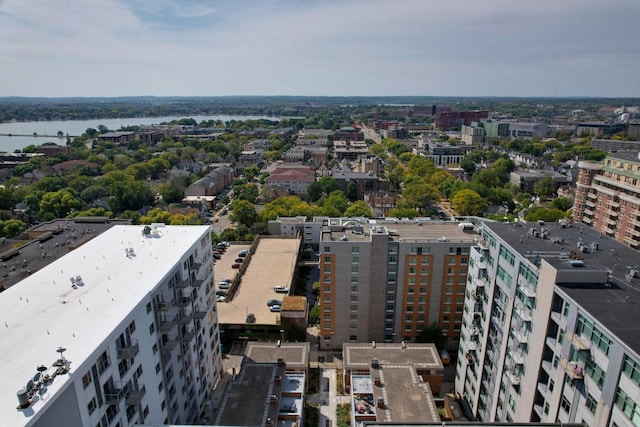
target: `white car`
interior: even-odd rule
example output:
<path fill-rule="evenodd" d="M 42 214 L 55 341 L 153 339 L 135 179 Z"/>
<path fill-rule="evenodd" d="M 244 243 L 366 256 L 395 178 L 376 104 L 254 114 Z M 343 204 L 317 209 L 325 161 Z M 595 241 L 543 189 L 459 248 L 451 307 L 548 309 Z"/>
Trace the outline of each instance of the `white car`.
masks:
<path fill-rule="evenodd" d="M 226 300 L 226 296 L 221 295 L 217 295 L 216 297 L 216 301 L 219 302 L 225 302 Z"/>
<path fill-rule="evenodd" d="M 281 310 L 281 306 L 279 305 L 270 305 L 269 308 L 271 312 L 280 312 Z"/>
<path fill-rule="evenodd" d="M 287 293 L 289 292 L 289 288 L 284 286 L 276 286 L 273 288 L 276 293 Z"/>

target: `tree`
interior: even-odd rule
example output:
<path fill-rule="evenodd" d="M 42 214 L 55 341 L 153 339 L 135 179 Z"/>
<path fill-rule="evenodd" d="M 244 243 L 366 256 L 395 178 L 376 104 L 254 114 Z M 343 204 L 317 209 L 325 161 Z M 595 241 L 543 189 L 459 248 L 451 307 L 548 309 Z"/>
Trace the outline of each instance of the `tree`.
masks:
<path fill-rule="evenodd" d="M 248 201 L 239 199 L 234 199 L 232 203 L 232 216 L 238 223 L 248 227 L 252 226 L 255 221 L 257 217 L 256 211 L 254 205 Z"/>
<path fill-rule="evenodd" d="M 349 181 L 347 185 L 346 192 L 346 197 L 352 202 L 356 201 L 358 198 L 357 190 L 357 186 L 355 182 L 353 181 Z"/>
<path fill-rule="evenodd" d="M 555 199 L 554 199 L 551 204 L 553 208 L 559 209 L 559 210 L 563 211 L 567 211 L 573 207 L 573 199 L 568 197 L 560 197 Z"/>
<path fill-rule="evenodd" d="M 448 337 L 444 334 L 442 329 L 438 323 L 434 322 L 428 326 L 423 329 L 418 336 L 416 340 L 418 342 L 428 343 L 432 343 L 435 345 L 439 352 L 446 349 L 448 342 Z"/>
<path fill-rule="evenodd" d="M 78 209 L 82 206 L 82 202 L 76 198 L 67 190 L 63 189 L 55 192 L 48 192 L 44 194 L 39 204 L 39 213 L 41 221 L 49 221 L 58 218 L 65 218 L 73 209 Z"/>
<path fill-rule="evenodd" d="M 439 193 L 436 187 L 430 184 L 423 182 L 417 182 L 405 186 L 403 193 L 403 198 L 409 206 L 417 209 L 420 213 L 427 207 L 436 203 L 439 201 Z"/>
<path fill-rule="evenodd" d="M 342 216 L 348 207 L 349 205 L 349 201 L 341 190 L 332 191 L 328 196 L 324 196 L 318 203 L 327 211 L 327 216 Z"/>
<path fill-rule="evenodd" d="M 256 202 L 259 195 L 259 189 L 257 185 L 252 183 L 247 183 L 249 184 L 234 185 L 233 189 L 234 199 L 239 199 L 248 201 L 252 204 Z"/>
<path fill-rule="evenodd" d="M 109 198 L 108 202 L 110 209 L 114 212 L 121 212 L 125 210 L 139 210 L 144 206 L 153 202 L 154 198 L 150 190 L 144 182 L 134 180 L 130 178 L 123 181 L 113 183 L 109 188 Z"/>
<path fill-rule="evenodd" d="M 391 218 L 407 218 L 412 219 L 418 216 L 418 213 L 416 209 L 412 208 L 392 208 L 387 214 L 387 216 Z"/>
<path fill-rule="evenodd" d="M 5 237 L 9 237 L 9 238 L 17 236 L 21 233 L 27 229 L 27 224 L 20 220 L 14 219 L 10 219 L 6 220 L 0 221 L 0 236 Z"/>
<path fill-rule="evenodd" d="M 169 224 L 172 216 L 171 213 L 161 208 L 155 208 L 151 210 L 145 215 L 139 218 L 140 224 L 162 223 Z"/>
<path fill-rule="evenodd" d="M 470 158 L 466 157 L 460 161 L 460 166 L 469 176 L 473 175 L 476 169 L 476 165 L 474 161 Z"/>
<path fill-rule="evenodd" d="M 249 181 L 253 180 L 253 178 L 259 175 L 260 171 L 260 170 L 257 166 L 253 165 L 245 168 L 244 168 L 243 172 L 243 176 Z"/>
<path fill-rule="evenodd" d="M 541 220 L 547 222 L 553 222 L 557 221 L 562 218 L 566 217 L 567 213 L 555 208 L 549 209 L 542 206 L 535 206 L 530 208 L 529 208 L 525 215 L 525 220 L 531 222 L 535 222 Z"/>
<path fill-rule="evenodd" d="M 317 181 L 309 185 L 308 190 L 308 194 L 311 201 L 316 201 L 320 199 L 324 194 L 329 194 L 334 191 L 338 189 L 338 185 L 336 181 L 333 177 L 329 176 L 323 176 Z"/>
<path fill-rule="evenodd" d="M 488 205 L 487 201 L 476 192 L 470 189 L 463 189 L 455 193 L 451 199 L 451 205 L 460 215 L 478 215 L 482 214 Z"/>
<path fill-rule="evenodd" d="M 555 181 L 550 177 L 544 177 L 534 183 L 534 191 L 538 196 L 548 197 L 552 196 L 556 189 Z"/>
<path fill-rule="evenodd" d="M 371 209 L 369 207 L 363 200 L 358 200 L 348 207 L 344 213 L 345 216 L 350 217 L 359 217 L 370 218 L 372 215 Z"/>

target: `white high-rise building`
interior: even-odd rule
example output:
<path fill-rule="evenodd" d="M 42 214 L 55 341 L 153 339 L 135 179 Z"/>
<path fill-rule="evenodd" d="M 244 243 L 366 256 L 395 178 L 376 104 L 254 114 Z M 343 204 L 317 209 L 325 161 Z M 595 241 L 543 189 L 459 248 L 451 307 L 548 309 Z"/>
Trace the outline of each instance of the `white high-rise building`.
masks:
<path fill-rule="evenodd" d="M 3 365 L 0 422 L 4 426 L 124 427 L 136 424 L 178 424 L 196 422 L 222 370 L 214 290 L 212 255 L 209 226 L 166 226 L 159 224 L 150 226 L 116 226 L 25 279 L 0 295 L 0 359 Z"/>
<path fill-rule="evenodd" d="M 462 329 L 455 381 L 456 391 L 465 404 L 468 414 L 482 421 L 579 423 L 589 426 L 640 426 L 640 333 L 638 304 L 640 300 L 639 256 L 637 252 L 581 224 L 554 223 L 512 224 L 486 221 L 482 223 L 480 244 L 471 250 Z"/>

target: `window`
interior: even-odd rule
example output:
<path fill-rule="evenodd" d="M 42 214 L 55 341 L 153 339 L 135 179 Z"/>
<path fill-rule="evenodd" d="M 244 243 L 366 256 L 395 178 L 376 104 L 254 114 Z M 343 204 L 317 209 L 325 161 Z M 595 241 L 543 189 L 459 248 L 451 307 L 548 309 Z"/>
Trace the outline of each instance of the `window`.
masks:
<path fill-rule="evenodd" d="M 351 248 L 352 255 L 353 254 L 358 254 L 359 252 L 359 247 L 355 246 Z"/>
<path fill-rule="evenodd" d="M 127 329 L 130 335 L 131 334 L 136 330 L 136 328 L 135 321 L 132 321 L 129 325 Z"/>
<path fill-rule="evenodd" d="M 592 414 L 596 414 L 597 405 L 598 405 L 597 401 L 591 394 L 587 393 L 587 396 L 585 406 L 589 409 Z"/>
<path fill-rule="evenodd" d="M 593 343 L 595 347 L 598 347 L 604 354 L 608 356 L 612 341 L 595 325 L 581 315 L 579 315 L 576 330 L 577 334 L 584 337 Z"/>
<path fill-rule="evenodd" d="M 498 264 L 497 271 L 497 277 L 498 277 L 509 287 L 511 287 L 511 281 L 512 279 L 510 275 L 499 265 Z"/>
<path fill-rule="evenodd" d="M 152 305 L 150 302 L 146 304 L 146 311 L 148 315 L 152 310 Z"/>
<path fill-rule="evenodd" d="M 350 335 L 349 340 L 352 341 L 357 341 L 357 335 Z"/>
<path fill-rule="evenodd" d="M 157 344 L 154 344 L 152 347 L 153 354 L 156 354 L 158 350 L 158 348 Z"/>
<path fill-rule="evenodd" d="M 83 375 L 82 379 L 83 387 L 86 388 L 91 384 L 92 380 L 91 374 L 89 370 L 88 372 Z"/>
<path fill-rule="evenodd" d="M 110 360 L 107 351 L 104 351 L 100 356 L 97 361 L 97 367 L 99 374 L 102 374 L 110 365 Z"/>
<path fill-rule="evenodd" d="M 155 326 L 152 322 L 149 327 L 149 331 L 150 335 L 153 335 L 155 332 Z"/>
<path fill-rule="evenodd" d="M 624 359 L 623 370 L 624 374 L 633 381 L 636 385 L 640 387 L 640 365 L 632 360 L 629 356 L 625 355 Z"/>
<path fill-rule="evenodd" d="M 359 262 L 359 257 L 354 256 L 353 258 L 352 256 L 352 264 L 358 264 Z"/>
<path fill-rule="evenodd" d="M 324 252 L 327 253 L 331 253 L 331 247 L 327 246 L 324 247 Z"/>
<path fill-rule="evenodd" d="M 562 399 L 561 403 L 561 407 L 565 412 L 569 413 L 571 408 L 571 405 L 569 401 L 566 397 L 567 396 L 563 396 Z"/>
<path fill-rule="evenodd" d="M 87 409 L 90 416 L 93 412 L 94 412 L 97 407 L 97 402 L 95 397 L 94 396 L 88 404 L 87 405 Z"/>
<path fill-rule="evenodd" d="M 327 264 L 331 264 L 332 258 L 329 256 L 325 256 L 324 259 L 324 263 Z"/>

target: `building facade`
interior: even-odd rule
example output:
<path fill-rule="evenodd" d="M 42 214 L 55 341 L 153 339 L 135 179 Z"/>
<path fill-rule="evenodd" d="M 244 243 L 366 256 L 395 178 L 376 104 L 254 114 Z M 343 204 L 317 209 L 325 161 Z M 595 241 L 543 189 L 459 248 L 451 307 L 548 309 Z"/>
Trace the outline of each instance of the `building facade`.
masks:
<path fill-rule="evenodd" d="M 457 362 L 455 388 L 470 416 L 484 422 L 548 422 L 579 423 L 590 426 L 636 426 L 639 410 L 636 397 L 640 391 L 640 343 L 638 339 L 637 310 L 633 303 L 638 298 L 640 286 L 637 271 L 632 268 L 638 257 L 635 252 L 587 228 L 562 224 L 553 226 L 486 222 L 482 226 L 480 243 L 471 250 L 464 319 Z"/>
<path fill-rule="evenodd" d="M 577 183 L 577 192 L 574 200 L 573 219 L 586 224 L 607 236 L 612 237 L 622 243 L 634 249 L 640 249 L 640 159 L 637 152 L 619 152 L 609 156 L 601 163 L 581 161 L 579 165 L 580 170 Z"/>
<path fill-rule="evenodd" d="M 324 218 L 320 245 L 320 348 L 339 348 L 343 343 L 372 341 L 383 342 L 414 341 L 425 327 L 435 322 L 439 324 L 447 335 L 455 340 L 460 332 L 470 246 L 474 244 L 472 236 L 465 232 L 455 223 L 419 220 L 410 221 L 392 220 L 354 220 L 335 218 Z"/>
<path fill-rule="evenodd" d="M 32 275 L 0 295 L 0 307 L 6 318 L 5 326 L 0 332 L 5 360 L 12 368 L 3 377 L 4 390 L 0 395 L 6 409 L 0 416 L 0 424 L 10 426 L 128 426 L 136 424 L 196 424 L 222 371 L 214 287 L 210 229 L 205 226 L 155 226 L 115 226 Z"/>

